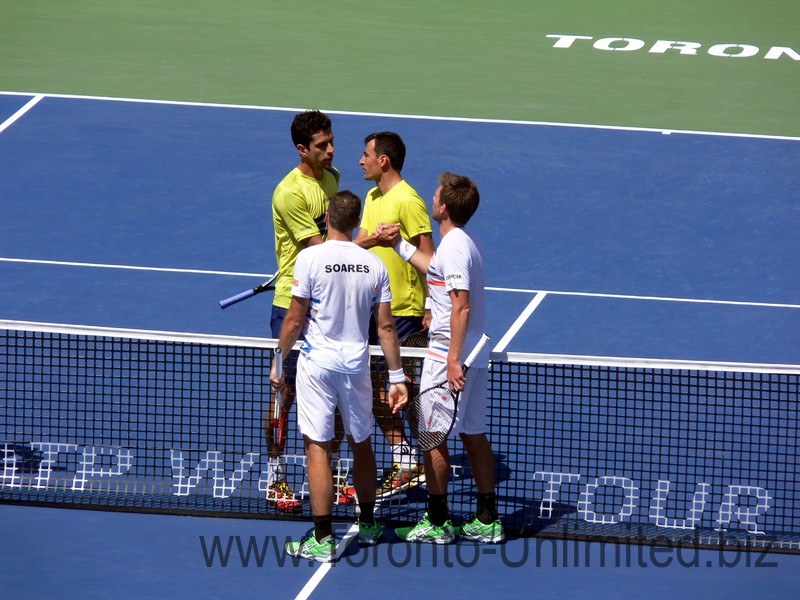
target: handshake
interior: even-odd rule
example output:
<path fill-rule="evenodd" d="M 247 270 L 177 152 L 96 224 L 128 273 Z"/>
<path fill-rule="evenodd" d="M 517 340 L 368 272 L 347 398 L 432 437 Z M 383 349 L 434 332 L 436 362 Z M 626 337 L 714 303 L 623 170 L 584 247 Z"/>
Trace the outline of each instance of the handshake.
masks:
<path fill-rule="evenodd" d="M 374 233 L 376 245 L 388 247 L 395 247 L 402 239 L 400 232 L 400 223 L 382 223 L 381 221 L 378 225 Z"/>
<path fill-rule="evenodd" d="M 373 235 L 374 245 L 393 248 L 402 259 L 408 262 L 417 250 L 417 247 L 401 237 L 399 223 L 379 223 Z"/>

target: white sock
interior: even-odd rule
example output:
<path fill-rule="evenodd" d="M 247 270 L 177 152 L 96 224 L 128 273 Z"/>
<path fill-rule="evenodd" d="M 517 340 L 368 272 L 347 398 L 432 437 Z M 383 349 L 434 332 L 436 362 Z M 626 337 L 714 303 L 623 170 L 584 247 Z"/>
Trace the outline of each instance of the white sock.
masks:
<path fill-rule="evenodd" d="M 273 482 L 278 482 L 284 480 L 284 476 L 282 464 L 281 457 L 270 457 L 268 460 L 268 481 Z"/>
<path fill-rule="evenodd" d="M 417 451 L 412 448 L 405 442 L 392 446 L 392 458 L 393 462 L 399 465 L 403 468 L 409 468 L 419 464 L 419 455 Z"/>

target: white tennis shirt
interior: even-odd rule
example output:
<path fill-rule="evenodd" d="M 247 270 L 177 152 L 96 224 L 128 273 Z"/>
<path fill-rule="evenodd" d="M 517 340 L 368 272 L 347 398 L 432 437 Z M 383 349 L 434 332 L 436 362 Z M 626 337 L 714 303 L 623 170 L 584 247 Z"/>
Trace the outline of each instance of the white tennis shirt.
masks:
<path fill-rule="evenodd" d="M 470 351 L 476 346 L 485 330 L 485 290 L 484 269 L 482 251 L 477 241 L 462 227 L 451 230 L 443 237 L 430 262 L 428 271 L 427 280 L 432 320 L 430 328 L 431 336 L 428 358 L 439 361 L 446 361 L 451 337 L 450 319 L 452 307 L 450 292 L 454 290 L 468 291 L 470 295 L 470 307 L 468 329 L 465 342 L 464 355 L 460 357 L 462 361 L 466 359 Z M 472 365 L 475 367 L 488 367 L 490 351 L 488 345 Z"/>
<path fill-rule="evenodd" d="M 372 308 L 375 303 L 392 301 L 387 269 L 375 255 L 351 242 L 330 240 L 324 243 L 306 248 L 299 253 L 295 266 L 292 287 L 292 296 L 310 300 L 302 352 L 316 365 L 343 373 L 354 373 L 369 367 L 368 328 Z"/>

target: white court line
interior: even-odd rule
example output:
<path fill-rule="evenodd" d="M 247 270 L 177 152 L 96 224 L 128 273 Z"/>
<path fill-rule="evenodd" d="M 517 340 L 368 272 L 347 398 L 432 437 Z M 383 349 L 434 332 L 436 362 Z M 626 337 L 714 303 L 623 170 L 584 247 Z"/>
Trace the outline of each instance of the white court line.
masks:
<path fill-rule="evenodd" d="M 525 120 L 479 118 L 368 112 L 335 110 L 322 108 L 324 112 L 334 115 L 443 121 L 476 123 L 558 127 L 637 132 L 648 132 L 662 134 L 677 134 L 747 138 L 777 140 L 800 141 L 800 137 L 734 132 L 720 132 L 693 130 L 682 130 L 667 128 L 654 128 L 540 121 Z M 36 94 L 52 98 L 134 103 L 198 107 L 254 110 L 284 112 L 300 112 L 307 109 L 299 107 L 283 107 L 221 103 L 211 103 L 167 100 L 61 94 Z M 30 92 L 0 91 L 0 95 L 25 96 L 35 95 Z"/>
<path fill-rule="evenodd" d="M 112 269 L 178 273 L 200 274 L 266 278 L 273 274 L 263 274 L 192 269 L 156 267 L 94 263 L 89 263 L 62 261 L 0 257 L 0 262 L 22 263 L 63 266 L 101 268 Z"/>
<path fill-rule="evenodd" d="M 547 293 L 543 292 L 539 292 L 535 296 L 493 349 L 494 352 L 500 352 L 504 351 L 510 342 L 516 335 L 531 315 L 546 297 Z"/>
<path fill-rule="evenodd" d="M 0 134 L 9 127 L 37 104 L 45 97 L 40 94 L 35 96 L 22 107 L 0 125 Z"/>
<path fill-rule="evenodd" d="M 739 306 L 799 309 L 800 305 L 756 302 L 709 300 L 681 298 L 660 297 L 580 292 L 549 291 L 537 290 L 523 290 L 511 288 L 496 288 L 486 287 L 486 291 L 498 291 L 520 293 L 535 293 L 534 297 L 493 349 L 493 352 L 503 352 L 547 295 L 624 299 L 670 302 Z"/>
<path fill-rule="evenodd" d="M 307 600 L 315 590 L 333 566 L 333 563 L 324 563 L 317 569 L 314 574 L 295 598 L 295 600 Z M 350 528 L 342 539 L 337 545 L 335 551 L 336 558 L 342 556 L 348 546 L 356 536 L 358 532 L 358 525 L 354 523 Z"/>
<path fill-rule="evenodd" d="M 486 291 L 499 291 L 503 292 L 535 294 L 543 293 L 551 295 L 620 299 L 654 301 L 719 305 L 799 309 L 800 304 L 758 302 L 750 301 L 740 301 L 686 298 L 620 294 L 566 291 L 542 290 L 511 288 L 485 287 Z"/>
<path fill-rule="evenodd" d="M 800 309 L 800 304 L 704 299 L 601 293 L 528 289 L 520 288 L 493 287 L 487 286 L 485 291 L 531 294 L 537 294 L 635 300 L 722 305 L 774 308 Z M 93 263 L 0 257 L 0 262 L 35 264 L 76 267 L 83 267 L 126 270 L 208 275 L 242 277 L 263 279 L 271 277 L 274 273 L 259 273 L 193 269 Z"/>

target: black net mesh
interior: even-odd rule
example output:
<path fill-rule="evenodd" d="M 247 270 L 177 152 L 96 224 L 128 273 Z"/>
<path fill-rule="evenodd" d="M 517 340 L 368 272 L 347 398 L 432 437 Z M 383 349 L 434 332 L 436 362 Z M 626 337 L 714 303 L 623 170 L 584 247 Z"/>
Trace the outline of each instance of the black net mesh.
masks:
<path fill-rule="evenodd" d="M 747 546 L 800 553 L 800 479 L 798 471 L 798 372 L 796 368 L 751 369 L 684 364 L 668 366 L 649 361 L 602 365 L 600 359 L 573 364 L 551 364 L 555 358 L 497 354 L 490 369 L 488 435 L 496 453 L 498 507 L 508 533 L 652 543 Z M 9 327 L 7 322 L 0 341 L 0 450 L 3 460 L 0 502 L 272 518 L 310 518 L 305 462 L 292 408 L 282 476 L 295 493 L 291 507 L 275 495 L 264 430 L 271 395 L 268 378 L 273 341 L 250 338 L 193 337 L 139 332 Z M 453 466 L 449 501 L 456 525 L 475 510 L 475 491 L 465 450 L 457 439 L 449 440 Z M 424 484 L 381 499 L 375 514 L 386 523 L 415 522 L 427 508 Z M 390 448 L 377 428 L 373 441 L 380 470 L 391 466 Z M 346 444 L 336 465 L 341 482 L 350 481 L 351 457 Z M 356 507 L 343 496 L 333 512 L 338 519 L 353 519 Z M 407 370 L 421 361 L 424 349 L 403 349 Z"/>

